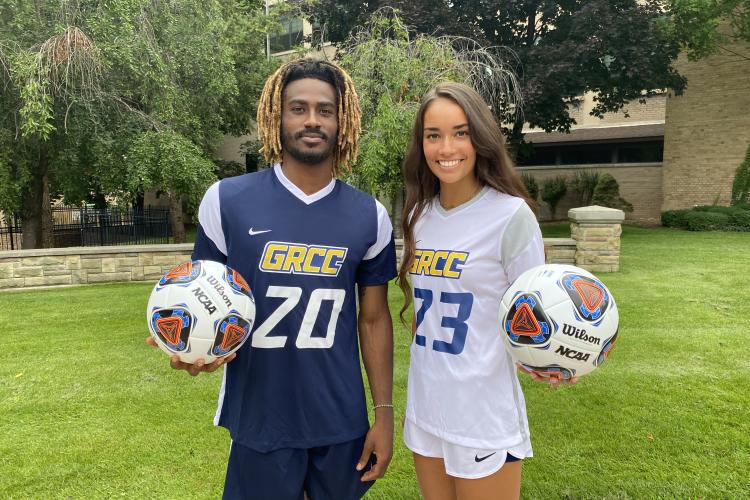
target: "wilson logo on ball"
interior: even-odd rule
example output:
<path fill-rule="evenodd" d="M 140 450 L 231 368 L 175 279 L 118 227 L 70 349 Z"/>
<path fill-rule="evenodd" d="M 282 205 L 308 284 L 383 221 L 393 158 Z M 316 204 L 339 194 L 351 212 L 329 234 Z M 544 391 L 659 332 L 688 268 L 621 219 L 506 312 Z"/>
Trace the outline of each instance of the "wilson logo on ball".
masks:
<path fill-rule="evenodd" d="M 575 274 L 565 274 L 561 280 L 561 284 L 574 304 L 577 312 L 584 320 L 592 322 L 598 321 L 607 309 L 610 301 L 609 295 L 605 287 L 597 281 L 588 277 Z"/>
<path fill-rule="evenodd" d="M 523 294 L 516 297 L 505 319 L 505 328 L 508 335 L 512 342 L 527 345 L 538 345 L 546 343 L 551 337 L 553 330 L 550 322 L 544 313 L 536 296 L 531 294 Z"/>

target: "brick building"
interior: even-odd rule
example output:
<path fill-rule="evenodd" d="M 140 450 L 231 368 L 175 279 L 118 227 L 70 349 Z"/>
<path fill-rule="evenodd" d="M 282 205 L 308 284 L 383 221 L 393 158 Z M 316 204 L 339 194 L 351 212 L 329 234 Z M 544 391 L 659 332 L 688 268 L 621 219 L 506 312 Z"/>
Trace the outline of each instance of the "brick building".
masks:
<path fill-rule="evenodd" d="M 745 42 L 726 45 L 717 55 L 695 62 L 689 61 L 682 55 L 676 63 L 677 70 L 688 78 L 688 88 L 682 96 L 670 96 L 667 101 L 664 140 L 664 158 L 662 172 L 662 210 L 674 209 L 715 203 L 727 205 L 730 200 L 732 183 L 736 169 L 743 160 L 750 142 L 750 43 Z"/>
<path fill-rule="evenodd" d="M 576 123 L 568 134 L 525 129 L 526 140 L 534 145 L 534 155 L 520 162 L 519 169 L 533 175 L 540 184 L 547 178 L 559 175 L 570 177 L 579 171 L 588 169 L 612 174 L 619 183 L 621 196 L 633 205 L 633 212 L 626 215 L 628 220 L 649 224 L 658 224 L 662 210 L 690 207 L 699 204 L 728 203 L 735 170 L 743 159 L 750 139 L 750 43 L 743 42 L 728 45 L 716 56 L 692 62 L 682 55 L 676 63 L 678 71 L 688 77 L 688 87 L 681 97 L 664 91 L 641 102 L 630 102 L 622 111 L 607 114 L 601 119 L 588 114 L 594 105 L 594 94 L 585 94 L 570 105 L 570 112 Z M 296 47 L 313 48 L 305 41 L 317 28 L 301 18 L 290 15 L 282 19 L 283 31 L 267 39 L 267 50 L 271 56 L 285 58 L 297 55 Z M 218 152 L 220 158 L 246 164 L 248 169 L 253 168 L 242 145 L 252 137 L 227 137 Z M 556 218 L 564 219 L 568 209 L 576 206 L 575 193 L 569 192 L 557 207 Z M 327 43 L 322 49 L 326 57 L 333 57 L 334 48 Z M 548 209 L 542 205 L 540 215 L 541 220 L 552 219 Z M 267 0 L 272 5 L 279 0 Z"/>
<path fill-rule="evenodd" d="M 627 219 L 648 224 L 658 224 L 661 211 L 707 204 L 728 204 L 736 168 L 743 160 L 750 141 L 750 42 L 725 44 L 718 55 L 691 62 L 682 54 L 674 66 L 688 79 L 688 87 L 682 96 L 665 93 L 649 98 L 645 104 L 632 103 L 622 112 L 609 115 L 602 120 L 588 115 L 592 96 L 585 96 L 573 106 L 571 113 L 578 123 L 572 129 L 570 134 L 546 133 L 532 130 L 527 131 L 526 139 L 536 145 L 536 156 L 529 164 L 518 167 L 532 174 L 540 181 L 555 175 L 573 175 L 577 170 L 589 168 L 601 172 L 610 172 L 619 182 L 621 195 L 635 207 Z M 557 211 L 558 216 L 576 203 L 570 193 L 562 201 Z M 542 218 L 550 214 L 542 210 Z"/>

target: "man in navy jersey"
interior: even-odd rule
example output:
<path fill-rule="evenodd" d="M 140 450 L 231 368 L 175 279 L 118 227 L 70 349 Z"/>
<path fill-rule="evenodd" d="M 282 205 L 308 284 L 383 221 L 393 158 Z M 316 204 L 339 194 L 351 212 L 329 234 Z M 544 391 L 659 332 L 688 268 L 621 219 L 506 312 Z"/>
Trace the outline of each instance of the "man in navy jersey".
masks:
<path fill-rule="evenodd" d="M 360 112 L 351 80 L 341 67 L 328 62 L 306 59 L 284 64 L 266 83 L 258 108 L 258 133 L 271 168 L 217 182 L 207 190 L 199 209 L 199 224 L 192 258 L 221 261 L 239 272 L 249 284 L 256 300 L 256 318 L 252 336 L 234 356 L 211 363 L 184 364 L 173 356 L 171 366 L 194 375 L 226 365 L 214 423 L 229 429 L 232 440 L 223 498 L 252 499 L 359 499 L 378 477 L 382 477 L 391 459 L 393 434 L 392 377 L 393 353 L 392 324 L 387 302 L 387 282 L 396 275 L 395 254 L 391 223 L 381 203 L 334 177 L 356 159 Z M 375 420 L 370 428 L 359 360 L 360 348 L 371 389 Z"/>

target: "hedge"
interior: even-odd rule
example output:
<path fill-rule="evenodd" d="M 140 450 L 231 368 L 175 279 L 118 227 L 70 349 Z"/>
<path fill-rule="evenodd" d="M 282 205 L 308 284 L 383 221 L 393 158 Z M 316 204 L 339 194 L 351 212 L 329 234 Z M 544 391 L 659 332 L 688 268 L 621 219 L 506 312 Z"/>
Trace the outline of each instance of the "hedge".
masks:
<path fill-rule="evenodd" d="M 695 231 L 713 231 L 730 230 L 729 215 L 724 213 L 700 211 L 691 211 L 685 215 L 688 230 Z"/>
<path fill-rule="evenodd" d="M 686 214 L 692 211 L 689 209 L 680 209 L 676 210 L 672 210 L 666 211 L 661 213 L 661 224 L 666 227 L 670 227 L 683 229 L 687 229 L 688 227 L 686 218 Z"/>
<path fill-rule="evenodd" d="M 732 228 L 736 231 L 750 231 L 750 211 L 746 210 L 742 210 L 736 212 L 729 215 L 729 223 Z"/>

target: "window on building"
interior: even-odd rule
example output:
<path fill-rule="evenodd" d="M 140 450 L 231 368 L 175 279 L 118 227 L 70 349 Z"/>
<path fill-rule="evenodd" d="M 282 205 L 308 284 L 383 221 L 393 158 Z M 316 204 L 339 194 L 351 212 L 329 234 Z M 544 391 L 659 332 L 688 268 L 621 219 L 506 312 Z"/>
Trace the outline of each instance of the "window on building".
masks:
<path fill-rule="evenodd" d="M 663 161 L 663 140 L 658 140 L 647 141 L 600 143 L 592 144 L 542 145 L 534 146 L 527 152 L 522 153 L 517 159 L 517 163 L 523 166 L 573 165 L 647 163 L 657 163 Z"/>
<path fill-rule="evenodd" d="M 596 144 L 594 145 L 577 145 L 565 146 L 560 148 L 560 164 L 565 165 L 604 164 L 612 162 L 613 150 L 612 145 L 608 144 Z"/>
<path fill-rule="evenodd" d="M 288 51 L 302 44 L 304 40 L 303 29 L 303 22 L 302 18 L 291 16 L 282 16 L 281 23 L 282 28 L 281 32 L 271 35 L 270 40 L 270 49 L 272 53 Z"/>
<path fill-rule="evenodd" d="M 547 147 L 535 146 L 530 150 L 522 150 L 517 159 L 517 164 L 525 166 L 530 166 L 553 165 L 557 164 L 557 148 L 553 147 Z"/>
<path fill-rule="evenodd" d="M 663 141 L 651 141 L 649 142 L 626 143 L 618 145 L 617 158 L 617 163 L 642 163 L 663 162 Z"/>

